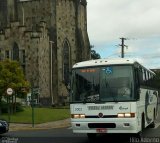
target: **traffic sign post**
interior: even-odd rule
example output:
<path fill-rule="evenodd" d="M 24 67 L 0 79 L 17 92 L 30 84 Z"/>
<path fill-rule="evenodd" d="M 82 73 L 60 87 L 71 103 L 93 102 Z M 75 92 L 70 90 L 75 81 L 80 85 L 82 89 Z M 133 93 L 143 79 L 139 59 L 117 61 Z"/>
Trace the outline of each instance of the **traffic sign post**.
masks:
<path fill-rule="evenodd" d="M 13 89 L 11 88 L 7 88 L 7 92 L 6 90 L 7 94 L 7 98 L 8 108 L 8 121 L 10 124 L 10 115 L 11 111 L 10 106 L 10 97 L 13 93 Z"/>
<path fill-rule="evenodd" d="M 32 126 L 34 129 L 34 96 L 33 87 L 31 87 L 31 100 L 30 104 L 31 102 L 32 112 Z"/>

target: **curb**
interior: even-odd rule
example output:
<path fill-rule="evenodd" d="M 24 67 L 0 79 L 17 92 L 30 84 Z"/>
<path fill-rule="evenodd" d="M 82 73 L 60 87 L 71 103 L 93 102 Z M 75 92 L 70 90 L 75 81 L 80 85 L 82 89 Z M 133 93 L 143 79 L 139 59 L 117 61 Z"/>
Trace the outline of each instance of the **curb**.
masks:
<path fill-rule="evenodd" d="M 44 130 L 58 128 L 62 128 L 69 127 L 71 126 L 70 119 L 65 119 L 63 120 L 57 121 L 45 123 L 39 124 L 35 124 L 33 128 L 32 125 L 33 124 L 22 124 L 14 123 L 10 123 L 9 127 L 9 131 L 18 131 L 33 130 Z"/>

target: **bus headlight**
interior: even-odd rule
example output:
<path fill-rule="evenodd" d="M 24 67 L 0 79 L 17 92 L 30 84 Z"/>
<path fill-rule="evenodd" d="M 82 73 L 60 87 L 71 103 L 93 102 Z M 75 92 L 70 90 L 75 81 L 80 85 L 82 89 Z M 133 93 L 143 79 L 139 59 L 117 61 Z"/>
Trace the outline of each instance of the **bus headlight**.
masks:
<path fill-rule="evenodd" d="M 118 118 L 131 118 L 135 117 L 135 113 L 118 113 L 117 117 L 118 115 Z"/>
<path fill-rule="evenodd" d="M 85 118 L 85 114 L 71 114 L 71 118 Z"/>
<path fill-rule="evenodd" d="M 118 113 L 118 117 L 121 118 L 125 117 L 124 116 L 124 113 Z"/>

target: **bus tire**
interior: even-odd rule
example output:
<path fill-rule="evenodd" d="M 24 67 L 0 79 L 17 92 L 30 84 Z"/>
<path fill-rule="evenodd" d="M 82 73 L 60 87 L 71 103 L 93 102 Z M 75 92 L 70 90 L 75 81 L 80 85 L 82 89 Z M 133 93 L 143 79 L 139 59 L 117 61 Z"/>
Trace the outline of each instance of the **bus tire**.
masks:
<path fill-rule="evenodd" d="M 143 112 L 141 122 L 141 130 L 142 132 L 145 128 L 145 116 Z"/>

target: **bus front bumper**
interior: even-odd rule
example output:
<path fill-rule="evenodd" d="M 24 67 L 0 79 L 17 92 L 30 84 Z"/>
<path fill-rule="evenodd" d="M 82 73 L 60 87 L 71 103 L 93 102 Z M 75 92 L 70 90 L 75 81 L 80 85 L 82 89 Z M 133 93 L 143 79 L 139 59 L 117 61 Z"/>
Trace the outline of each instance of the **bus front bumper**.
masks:
<path fill-rule="evenodd" d="M 73 119 L 71 120 L 72 124 L 73 133 L 138 133 L 140 130 L 140 125 L 134 117 L 134 119 L 130 119 L 126 118 L 128 119 L 121 119 L 103 120 L 103 119 L 99 121 L 86 121 L 80 120 L 82 121 L 77 121 Z"/>

